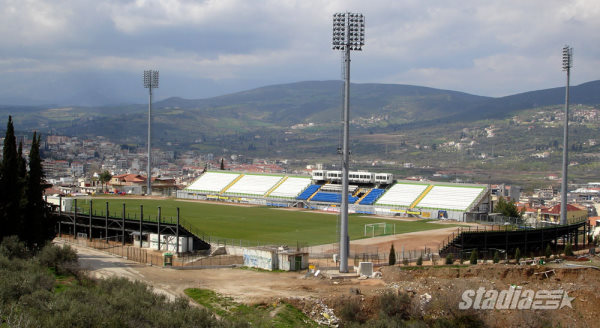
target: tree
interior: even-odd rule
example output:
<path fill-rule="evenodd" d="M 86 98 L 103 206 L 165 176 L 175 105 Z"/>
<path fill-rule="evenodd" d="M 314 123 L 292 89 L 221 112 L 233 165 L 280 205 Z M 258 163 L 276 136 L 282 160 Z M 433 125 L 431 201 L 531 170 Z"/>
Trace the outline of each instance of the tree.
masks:
<path fill-rule="evenodd" d="M 220 166 L 220 170 L 225 170 L 224 161 L 224 160 L 225 159 L 221 158 Z"/>
<path fill-rule="evenodd" d="M 550 245 L 551 244 L 548 244 L 545 251 L 545 256 L 546 260 L 549 260 L 552 255 L 552 249 Z"/>
<path fill-rule="evenodd" d="M 395 265 L 396 263 L 396 256 L 394 246 L 392 243 L 390 250 L 389 257 L 389 265 Z"/>
<path fill-rule="evenodd" d="M 100 181 L 102 186 L 102 190 L 104 190 L 104 185 L 112 179 L 112 175 L 107 171 L 105 171 L 101 173 L 99 177 L 99 181 Z"/>
<path fill-rule="evenodd" d="M 499 256 L 499 252 L 496 250 L 493 257 L 493 263 L 499 263 L 500 258 Z"/>
<path fill-rule="evenodd" d="M 20 234 L 21 230 L 21 213 L 22 183 L 19 183 L 19 168 L 18 154 L 13 124 L 11 115 L 9 117 L 6 133 L 4 141 L 3 156 L 0 168 L 0 225 L 2 228 L 0 231 L 1 237 Z"/>
<path fill-rule="evenodd" d="M 499 197 L 498 202 L 494 208 L 494 212 L 499 213 L 507 217 L 516 218 L 521 218 L 523 213 L 524 212 L 519 212 L 515 204 L 511 202 L 507 201 L 502 197 Z"/>
<path fill-rule="evenodd" d="M 478 253 L 477 249 L 475 249 L 471 252 L 470 259 L 470 264 L 477 264 L 478 258 Z"/>
<path fill-rule="evenodd" d="M 27 177 L 27 183 L 24 202 L 27 204 L 25 212 L 25 223 L 28 228 L 28 233 L 21 237 L 30 247 L 34 248 L 41 249 L 48 240 L 51 240 L 54 234 L 54 226 L 53 217 L 43 198 L 45 183 L 45 176 L 43 171 L 40 153 L 40 136 L 34 131 L 32 143 L 29 155 L 29 171 Z"/>
<path fill-rule="evenodd" d="M 574 254 L 573 252 L 571 243 L 570 242 L 566 244 L 564 248 L 564 252 L 565 256 L 573 256 Z"/>
<path fill-rule="evenodd" d="M 519 248 L 517 248 L 515 252 L 515 258 L 517 265 L 520 261 L 521 257 L 521 253 Z"/>

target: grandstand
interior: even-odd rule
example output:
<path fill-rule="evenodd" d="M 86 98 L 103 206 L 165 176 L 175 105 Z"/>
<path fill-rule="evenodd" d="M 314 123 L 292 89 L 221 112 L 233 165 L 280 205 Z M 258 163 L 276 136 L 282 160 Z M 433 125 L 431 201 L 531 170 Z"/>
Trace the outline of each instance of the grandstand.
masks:
<path fill-rule="evenodd" d="M 375 181 L 371 183 L 362 183 L 358 180 L 349 186 L 348 203 L 350 212 L 368 213 L 384 215 L 393 215 L 414 216 L 426 218 L 445 218 L 462 221 L 466 220 L 466 215 L 475 215 L 487 211 L 488 188 L 484 185 L 450 184 L 429 183 L 410 181 L 399 181 L 394 184 L 382 184 Z M 237 173 L 225 171 L 210 171 L 204 173 L 186 189 L 177 193 L 178 198 L 219 200 L 275 206 L 295 206 L 326 210 L 337 210 L 343 196 L 341 184 L 326 180 L 320 176 L 316 178 L 281 175 L 266 175 Z"/>
<path fill-rule="evenodd" d="M 229 195 L 239 195 L 260 196 L 264 195 L 279 182 L 285 177 L 279 176 L 257 175 L 245 174 L 247 175 L 242 175 L 240 179 L 236 181 L 233 185 L 224 192 L 224 194 Z"/>
<path fill-rule="evenodd" d="M 399 182 L 394 185 L 386 192 L 383 195 L 375 204 L 378 205 L 390 206 L 403 207 L 409 207 L 416 199 L 420 195 L 427 189 L 428 185 L 426 184 L 419 184 Z"/>
<path fill-rule="evenodd" d="M 187 188 L 185 189 L 189 191 L 202 192 L 220 192 L 224 189 L 240 176 L 240 173 L 220 172 L 206 172 L 202 175 Z"/>
<path fill-rule="evenodd" d="M 287 179 L 284 177 L 285 180 L 273 189 L 273 191 L 265 195 L 272 198 L 290 198 L 294 199 L 299 196 L 300 192 L 306 189 L 311 183 L 310 178 L 296 177 L 287 177 Z"/>
<path fill-rule="evenodd" d="M 453 210 L 466 211 L 480 194 L 485 190 L 485 187 L 459 186 L 446 186 L 436 185 L 427 193 L 417 205 L 420 208 L 427 208 L 447 210 Z"/>

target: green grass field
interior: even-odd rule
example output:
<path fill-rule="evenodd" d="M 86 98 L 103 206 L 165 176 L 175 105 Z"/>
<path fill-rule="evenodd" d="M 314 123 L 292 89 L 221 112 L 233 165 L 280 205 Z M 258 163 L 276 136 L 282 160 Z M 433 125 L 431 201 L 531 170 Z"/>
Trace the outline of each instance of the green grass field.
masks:
<path fill-rule="evenodd" d="M 294 245 L 298 243 L 302 245 L 317 245 L 337 242 L 337 226 L 338 216 L 310 211 L 295 211 L 285 210 L 269 207 L 247 207 L 198 202 L 180 201 L 172 199 L 162 200 L 147 200 L 120 198 L 94 198 L 93 207 L 97 215 L 104 213 L 108 201 L 110 216 L 121 217 L 123 203 L 126 207 L 126 215 L 130 218 L 139 218 L 141 204 L 144 209 L 144 220 L 156 219 L 159 205 L 161 207 L 162 217 L 169 221 L 171 217 L 176 218 L 176 208 L 180 207 L 180 218 L 193 226 L 195 231 L 199 231 L 207 236 L 234 239 L 239 239 L 250 242 Z M 425 220 L 410 222 L 364 217 L 360 215 L 349 215 L 349 235 L 352 240 L 364 238 L 364 225 L 371 223 L 386 223 L 395 224 L 396 234 L 451 227 L 453 225 L 442 225 L 430 223 Z M 79 199 L 78 207 L 80 212 L 89 210 L 89 203 Z"/>

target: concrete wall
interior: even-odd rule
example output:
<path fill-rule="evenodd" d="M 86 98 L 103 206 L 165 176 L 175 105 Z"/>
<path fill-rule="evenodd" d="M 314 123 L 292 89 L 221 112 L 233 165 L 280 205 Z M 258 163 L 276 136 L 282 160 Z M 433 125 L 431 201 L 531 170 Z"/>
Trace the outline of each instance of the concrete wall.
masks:
<path fill-rule="evenodd" d="M 160 246 L 160 250 L 166 251 L 179 252 L 185 252 L 193 250 L 193 237 L 179 237 L 179 251 L 176 250 L 177 244 L 176 236 L 172 235 L 167 235 L 161 234 Z M 149 236 L 149 248 L 151 249 L 158 250 L 158 234 L 151 233 Z"/>
<path fill-rule="evenodd" d="M 280 253 L 276 256 L 278 257 L 279 267 L 280 270 L 289 271 L 303 270 L 308 268 L 308 263 L 309 257 L 308 253 L 302 254 L 298 254 Z M 295 267 L 295 256 L 301 256 L 302 260 L 299 268 Z"/>
<path fill-rule="evenodd" d="M 250 267 L 259 268 L 271 271 L 278 268 L 278 259 L 276 253 L 273 251 L 256 249 L 252 249 L 246 248 L 243 252 L 243 259 L 244 265 Z"/>

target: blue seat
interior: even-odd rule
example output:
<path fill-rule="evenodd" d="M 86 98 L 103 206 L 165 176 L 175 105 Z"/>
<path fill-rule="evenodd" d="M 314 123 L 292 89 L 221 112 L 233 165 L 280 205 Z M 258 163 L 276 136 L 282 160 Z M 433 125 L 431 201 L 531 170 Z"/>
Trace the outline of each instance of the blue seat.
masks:
<path fill-rule="evenodd" d="M 313 194 L 322 186 L 318 185 L 314 185 L 314 184 L 309 186 L 296 198 L 299 200 L 306 200 Z"/>
<path fill-rule="evenodd" d="M 386 191 L 383 189 L 373 188 L 370 193 L 365 196 L 359 204 L 362 205 L 371 205 Z"/>

